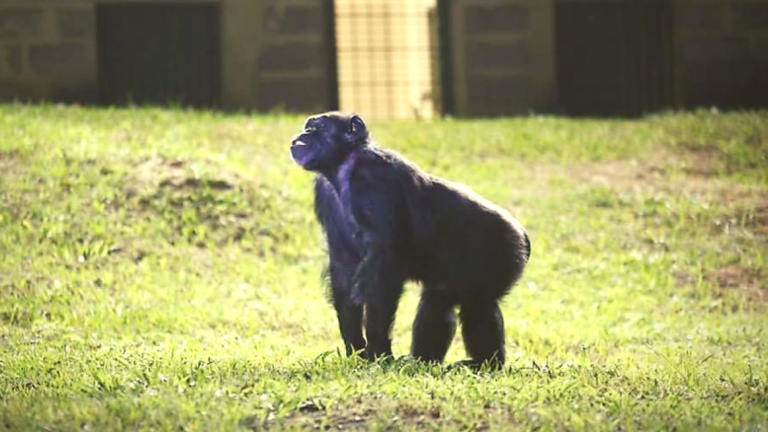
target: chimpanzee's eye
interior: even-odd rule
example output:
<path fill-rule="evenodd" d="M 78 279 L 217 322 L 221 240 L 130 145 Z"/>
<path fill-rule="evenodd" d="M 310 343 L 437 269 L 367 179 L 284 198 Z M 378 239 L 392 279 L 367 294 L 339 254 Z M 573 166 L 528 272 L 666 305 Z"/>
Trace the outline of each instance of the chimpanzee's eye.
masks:
<path fill-rule="evenodd" d="M 305 130 L 309 132 L 313 132 L 319 130 L 321 130 L 323 125 L 322 122 L 313 121 L 309 121 L 305 126 Z"/>

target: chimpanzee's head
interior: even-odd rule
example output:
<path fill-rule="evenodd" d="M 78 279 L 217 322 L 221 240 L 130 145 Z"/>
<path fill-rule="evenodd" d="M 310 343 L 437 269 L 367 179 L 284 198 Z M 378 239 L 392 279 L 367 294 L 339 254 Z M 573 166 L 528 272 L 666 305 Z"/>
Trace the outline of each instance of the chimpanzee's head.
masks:
<path fill-rule="evenodd" d="M 331 170 L 343 162 L 347 155 L 355 148 L 368 142 L 369 135 L 363 120 L 357 115 L 334 112 L 329 112 L 309 117 L 306 122 L 303 131 L 294 137 L 292 141 L 291 152 L 293 159 L 306 170 L 317 171 Z"/>

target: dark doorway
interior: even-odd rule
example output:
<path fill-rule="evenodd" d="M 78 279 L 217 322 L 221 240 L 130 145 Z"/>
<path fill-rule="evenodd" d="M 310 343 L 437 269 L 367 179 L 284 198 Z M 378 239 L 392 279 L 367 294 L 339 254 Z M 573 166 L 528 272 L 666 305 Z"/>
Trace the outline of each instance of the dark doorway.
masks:
<path fill-rule="evenodd" d="M 214 4 L 131 4 L 97 5 L 99 91 L 101 102 L 107 104 L 178 104 L 183 106 L 208 107 L 218 104 L 220 91 L 219 16 L 218 6 Z"/>
<path fill-rule="evenodd" d="M 603 1 L 560 3 L 556 5 L 556 46 L 559 98 L 560 103 L 567 114 L 581 116 L 636 116 L 674 106 L 674 93 L 672 59 L 672 27 L 670 6 L 667 1 L 652 1 L 609 2 Z"/>

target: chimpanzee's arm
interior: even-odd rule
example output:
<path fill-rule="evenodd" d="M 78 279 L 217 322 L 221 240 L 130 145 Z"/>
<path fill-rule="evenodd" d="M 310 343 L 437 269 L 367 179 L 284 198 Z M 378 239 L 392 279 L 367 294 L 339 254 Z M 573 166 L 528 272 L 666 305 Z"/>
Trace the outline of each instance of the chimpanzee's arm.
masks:
<path fill-rule="evenodd" d="M 343 214 L 337 193 L 334 191 L 333 187 L 328 180 L 319 175 L 315 180 L 315 214 L 325 233 L 330 246 L 341 246 L 343 242 L 343 235 L 344 225 Z"/>
<path fill-rule="evenodd" d="M 360 176 L 352 181 L 350 186 L 351 206 L 353 216 L 360 229 L 361 240 L 363 247 L 363 259 L 355 274 L 353 292 L 353 300 L 359 303 L 364 303 L 368 293 L 377 289 L 376 286 L 387 282 L 390 274 L 398 273 L 397 262 L 395 254 L 396 243 L 402 227 L 397 226 L 397 215 L 399 203 L 398 190 L 386 181 L 386 176 L 382 179 L 377 181 L 373 172 L 369 172 L 364 176 Z"/>
<path fill-rule="evenodd" d="M 358 267 L 360 256 L 353 243 L 353 237 L 349 222 L 344 219 L 351 216 L 344 213 L 338 194 L 326 177 L 318 176 L 315 185 L 315 213 L 325 232 L 329 251 L 329 262 L 327 270 L 331 287 L 331 299 L 337 314 L 341 334 L 345 344 L 347 355 L 365 348 L 366 344 L 362 331 L 362 324 L 363 308 L 362 303 L 355 304 L 350 298 L 353 276 Z"/>
<path fill-rule="evenodd" d="M 364 254 L 363 259 L 356 271 L 352 293 L 353 301 L 365 305 L 366 315 L 366 332 L 368 343 L 366 354 L 369 358 L 391 354 L 391 346 L 389 334 L 405 278 L 405 269 L 401 259 L 397 254 L 397 244 L 401 239 L 403 228 L 397 215 L 401 212 L 402 193 L 387 166 L 382 167 L 358 167 L 358 175 L 353 177 L 350 182 L 350 195 L 353 215 L 361 231 Z"/>

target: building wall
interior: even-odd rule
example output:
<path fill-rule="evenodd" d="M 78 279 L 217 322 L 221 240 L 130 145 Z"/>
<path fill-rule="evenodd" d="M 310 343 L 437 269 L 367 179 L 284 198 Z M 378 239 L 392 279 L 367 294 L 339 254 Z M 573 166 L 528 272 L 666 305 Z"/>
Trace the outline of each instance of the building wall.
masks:
<path fill-rule="evenodd" d="M 452 72 L 453 112 L 457 115 L 484 116 L 509 115 L 549 109 L 555 104 L 556 81 L 554 55 L 554 26 L 553 5 L 551 1 L 533 0 L 455 0 L 450 3 L 449 18 L 452 43 L 450 65 Z"/>
<path fill-rule="evenodd" d="M 676 29 L 675 64 L 678 103 L 681 107 L 714 106 L 734 108 L 768 107 L 768 0 L 678 0 L 675 4 L 675 25 Z"/>
<path fill-rule="evenodd" d="M 221 5 L 221 106 L 264 110 L 317 111 L 337 107 L 335 62 L 329 16 L 331 0 L 161 0 L 180 3 L 203 2 Z M 558 102 L 554 7 L 559 2 L 579 2 L 585 0 L 446 0 L 450 40 L 448 64 L 450 81 L 444 83 L 451 98 L 452 114 L 468 116 L 509 115 L 556 110 Z M 715 105 L 727 108 L 768 107 L 768 6 L 768 0 L 669 0 L 673 11 L 674 33 L 674 80 L 675 104 L 677 108 Z M 99 102 L 97 55 L 96 5 L 117 2 L 160 3 L 156 0 L 0 0 L 0 101 L 17 99 L 92 102 Z"/>
<path fill-rule="evenodd" d="M 94 5 L 92 1 L 20 1 L 0 0 L 0 100 L 48 98 L 77 101 L 94 101 L 96 96 L 96 50 Z"/>
<path fill-rule="evenodd" d="M 162 0 L 163 4 L 216 3 L 220 5 L 221 51 L 221 106 L 267 110 L 314 111 L 332 108 L 337 104 L 332 86 L 335 60 L 327 26 L 328 0 L 275 0 L 255 1 L 233 0 Z M 96 5 L 114 3 L 162 3 L 155 0 L 0 0 L 0 100 L 41 100 L 97 102 L 99 93 L 97 59 Z"/>
<path fill-rule="evenodd" d="M 260 19 L 256 21 L 261 29 L 256 62 L 255 89 L 257 108 L 264 110 L 284 108 L 290 111 L 315 112 L 338 107 L 335 75 L 336 63 L 332 29 L 329 24 L 331 20 L 332 4 L 331 0 L 273 0 L 261 2 Z"/>
<path fill-rule="evenodd" d="M 555 38 L 556 27 L 554 9 L 558 3 L 620 3 L 627 0 L 449 0 L 449 19 L 451 30 L 451 80 L 454 114 L 466 116 L 488 116 L 519 114 L 530 112 L 557 112 L 559 103 Z M 674 99 L 672 108 L 684 108 L 714 105 L 729 108 L 768 107 L 768 0 L 668 0 L 671 7 L 673 27 L 672 51 Z"/>

